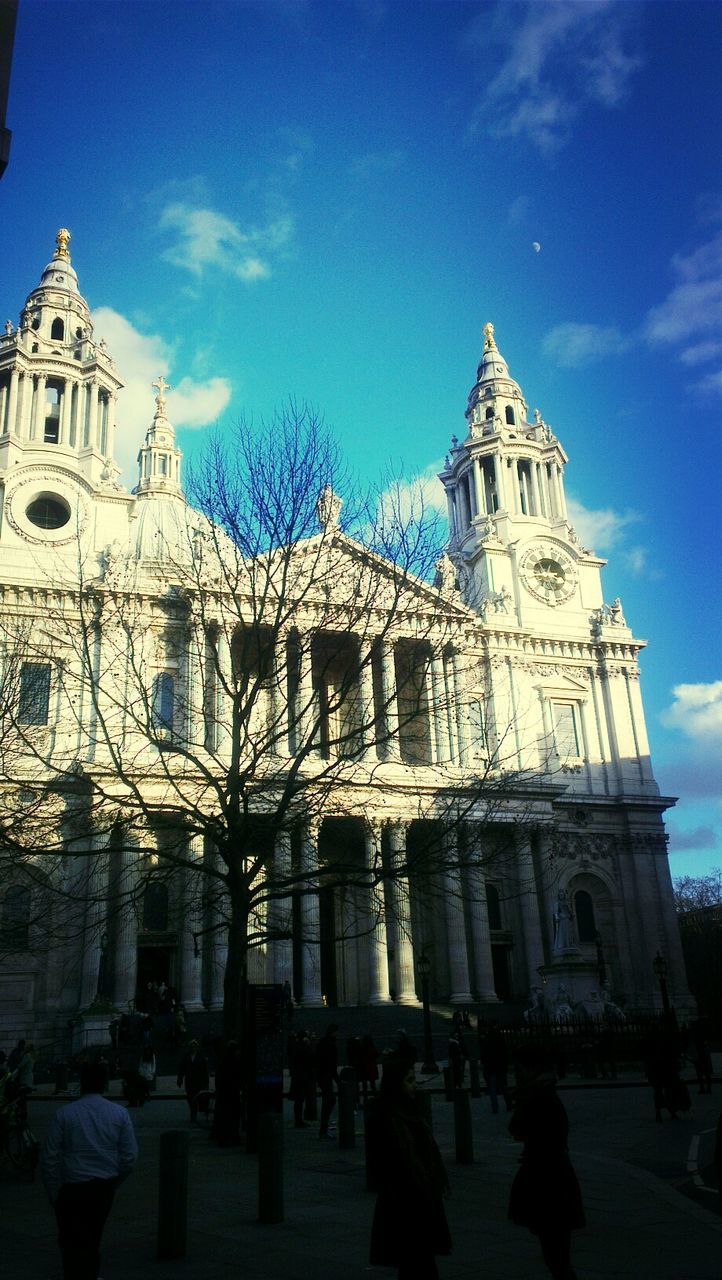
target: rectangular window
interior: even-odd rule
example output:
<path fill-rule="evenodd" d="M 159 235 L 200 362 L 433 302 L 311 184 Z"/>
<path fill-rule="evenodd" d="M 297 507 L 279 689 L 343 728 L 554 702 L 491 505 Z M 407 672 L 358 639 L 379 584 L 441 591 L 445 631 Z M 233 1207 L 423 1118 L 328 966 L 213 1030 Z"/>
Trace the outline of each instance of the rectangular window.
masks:
<path fill-rule="evenodd" d="M 161 672 L 155 678 L 153 687 L 152 706 L 152 721 L 154 730 L 159 737 L 170 738 L 173 734 L 175 681 L 172 675 L 168 672 Z"/>
<path fill-rule="evenodd" d="M 555 743 L 557 752 L 561 760 L 580 759 L 582 754 L 579 726 L 579 710 L 576 704 L 556 702 L 553 705 Z"/>
<path fill-rule="evenodd" d="M 18 720 L 20 724 L 35 725 L 43 725 L 48 723 L 51 672 L 51 664 L 27 662 L 22 665 L 20 676 L 20 685 L 18 709 Z"/>

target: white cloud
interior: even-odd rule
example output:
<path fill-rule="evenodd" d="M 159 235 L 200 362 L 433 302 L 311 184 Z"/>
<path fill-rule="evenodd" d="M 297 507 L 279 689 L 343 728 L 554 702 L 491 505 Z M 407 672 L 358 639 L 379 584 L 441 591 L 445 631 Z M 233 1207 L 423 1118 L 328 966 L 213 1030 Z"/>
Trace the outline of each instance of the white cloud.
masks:
<path fill-rule="evenodd" d="M 163 252 L 166 260 L 198 277 L 208 268 L 214 267 L 249 284 L 271 275 L 273 257 L 289 244 L 293 235 L 293 221 L 289 214 L 283 214 L 273 219 L 264 226 L 243 230 L 238 222 L 210 208 L 194 206 L 184 201 L 175 201 L 168 204 L 161 213 L 159 223 L 161 230 L 176 232 L 176 241 Z"/>
<path fill-rule="evenodd" d="M 619 354 L 628 350 L 631 344 L 631 339 L 623 335 L 617 327 L 586 323 L 566 322 L 556 326 L 545 335 L 542 344 L 543 353 L 562 367 L 579 367 L 607 357 L 611 354 Z"/>
<path fill-rule="evenodd" d="M 707 683 L 681 684 L 674 687 L 672 691 L 674 700 L 670 706 L 660 714 L 660 721 L 667 728 L 678 729 L 688 737 L 699 743 L 709 747 L 722 746 L 722 680 Z"/>
<path fill-rule="evenodd" d="M 567 507 L 569 518 L 583 545 L 599 552 L 605 552 L 622 542 L 630 525 L 639 522 L 641 516 L 634 511 L 618 512 L 612 508 L 588 509 L 578 500 L 571 496 L 567 496 Z M 644 555 L 643 548 L 635 548 L 636 552 Z"/>
<path fill-rule="evenodd" d="M 117 462 L 123 469 L 123 482 L 131 488 L 137 481 L 137 454 L 155 410 L 153 383 L 161 373 L 165 377 L 172 371 L 173 349 L 159 334 L 143 334 L 133 326 L 129 320 L 109 307 L 101 307 L 92 313 L 95 338 L 104 337 L 118 373 L 125 385 L 118 398 L 115 454 Z M 231 384 L 226 378 L 214 377 L 204 381 L 183 377 L 167 396 L 168 416 L 174 426 L 199 427 L 214 421 L 227 406 L 231 394 Z"/>
<path fill-rule="evenodd" d="M 555 3 L 511 5 L 502 0 L 493 8 L 485 7 L 470 36 L 474 44 L 483 43 L 487 57 L 498 68 L 480 103 L 476 124 L 495 137 L 525 137 L 544 152 L 551 152 L 566 143 L 577 115 L 593 104 L 611 110 L 627 99 L 633 74 L 640 64 L 640 59 L 625 50 L 625 29 L 631 17 L 628 10 L 607 0 L 559 0 Z"/>
<path fill-rule="evenodd" d="M 722 313 L 722 230 L 707 241 L 686 253 L 674 254 L 670 268 L 676 281 L 664 301 L 648 310 L 644 331 L 647 341 L 653 346 L 675 344 L 680 361 L 688 366 L 697 366 L 713 360 L 718 361 L 722 350 L 720 339 L 720 317 Z M 722 386 L 722 379 L 718 368 L 704 375 L 692 387 L 700 393 L 719 392 Z"/>
<path fill-rule="evenodd" d="M 690 830 L 679 829 L 674 822 L 667 822 L 670 839 L 670 848 L 672 852 L 676 853 L 688 850 L 707 849 L 716 848 L 719 843 L 718 833 L 711 827 L 707 825 L 700 825 Z"/>

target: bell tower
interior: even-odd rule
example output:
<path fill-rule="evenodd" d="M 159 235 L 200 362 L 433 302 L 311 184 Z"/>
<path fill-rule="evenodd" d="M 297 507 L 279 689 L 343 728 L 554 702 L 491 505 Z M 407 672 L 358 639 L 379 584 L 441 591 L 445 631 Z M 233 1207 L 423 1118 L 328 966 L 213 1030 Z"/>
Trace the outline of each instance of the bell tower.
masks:
<path fill-rule="evenodd" d="M 568 519 L 564 488 L 564 471 L 568 455 L 537 409 L 530 423 L 526 400 L 497 346 L 492 323 L 484 325 L 484 346 L 465 414 L 469 432 L 461 442 L 455 436 L 440 477 L 447 494 L 450 534 L 448 553 L 456 569 L 458 585 L 467 603 L 484 615 L 490 610 L 511 614 L 521 625 L 539 625 L 554 632 L 569 626 L 572 616 L 588 625 L 589 612 L 602 606 L 599 572 L 605 562 L 582 547 Z"/>
<path fill-rule="evenodd" d="M 78 281 L 69 253 L 70 232 L 63 227 L 57 232 L 55 253 L 43 271 L 38 285 L 28 295 L 16 329 L 8 319 L 0 336 L 0 472 L 44 461 L 71 471 L 93 487 L 107 480 L 113 457 L 116 396 L 123 385 L 103 341 L 95 343 L 88 304 L 79 292 Z"/>

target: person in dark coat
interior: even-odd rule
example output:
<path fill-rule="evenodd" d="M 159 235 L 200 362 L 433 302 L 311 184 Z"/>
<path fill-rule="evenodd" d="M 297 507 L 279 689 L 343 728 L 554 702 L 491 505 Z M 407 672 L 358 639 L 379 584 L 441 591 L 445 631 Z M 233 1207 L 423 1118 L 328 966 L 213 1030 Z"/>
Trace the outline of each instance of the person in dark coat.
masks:
<path fill-rule="evenodd" d="M 407 1034 L 404 1029 L 399 1029 L 398 1034 L 397 1044 L 394 1050 L 394 1056 L 405 1061 L 409 1067 L 413 1067 L 417 1059 L 416 1047 Z"/>
<path fill-rule="evenodd" d="M 443 1203 L 448 1181 L 441 1156 L 430 1129 L 420 1114 L 416 1100 L 416 1077 L 407 1060 L 391 1055 L 385 1059 L 378 1098 L 370 1106 L 368 1132 L 371 1184 L 378 1192 L 371 1232 L 370 1265 L 397 1268 L 399 1280 L 438 1280 L 437 1255 L 450 1255 L 452 1243 Z"/>
<path fill-rule="evenodd" d="M 315 1088 L 315 1053 L 306 1031 L 301 1029 L 289 1038 L 288 1052 L 290 1077 L 289 1097 L 293 1102 L 295 1128 L 305 1128 L 309 1125 L 303 1118 L 304 1107 L 309 1094 Z"/>
<path fill-rule="evenodd" d="M 359 1055 L 359 1076 L 364 1099 L 366 1098 L 369 1090 L 375 1095 L 379 1075 L 378 1064 L 380 1056 L 379 1051 L 370 1035 L 366 1033 L 361 1040 Z"/>
<path fill-rule="evenodd" d="M 227 1044 L 222 1054 L 216 1070 L 215 1081 L 215 1107 L 211 1132 L 211 1140 L 223 1147 L 239 1146 L 241 1142 L 240 1132 L 242 1113 L 242 1105 L 241 1096 L 243 1071 L 240 1048 L 236 1041 L 231 1040 Z"/>
<path fill-rule="evenodd" d="M 177 1087 L 181 1088 L 185 1083 L 185 1091 L 190 1113 L 190 1119 L 194 1124 L 197 1118 L 198 1104 L 198 1095 L 208 1090 L 209 1086 L 209 1070 L 207 1060 L 200 1050 L 200 1045 L 196 1039 L 189 1043 L 187 1051 L 181 1060 L 178 1070 L 177 1081 Z"/>
<path fill-rule="evenodd" d="M 497 1114 L 499 1110 L 499 1096 L 503 1097 L 507 1111 L 509 1107 L 507 1085 L 507 1052 L 505 1042 L 498 1026 L 492 1025 L 486 1033 L 479 1036 L 479 1053 L 482 1070 L 493 1113 Z"/>
<path fill-rule="evenodd" d="M 316 1076 L 321 1095 L 321 1111 L 319 1129 L 319 1138 L 327 1138 L 330 1119 L 335 1105 L 336 1095 L 334 1086 L 338 1081 L 337 1033 L 339 1027 L 335 1024 L 331 1024 L 316 1045 Z"/>
<path fill-rule="evenodd" d="M 509 1130 L 514 1139 L 524 1143 L 519 1169 L 512 1184 L 509 1203 L 509 1217 L 515 1224 L 525 1226 L 539 1237 L 544 1261 L 554 1280 L 576 1280 L 570 1257 L 571 1232 L 586 1225 L 579 1184 L 568 1153 L 567 1145 L 569 1124 L 567 1114 L 556 1092 L 556 1076 L 532 1050 L 523 1054 L 521 1050 L 517 1056 L 517 1088 Z"/>

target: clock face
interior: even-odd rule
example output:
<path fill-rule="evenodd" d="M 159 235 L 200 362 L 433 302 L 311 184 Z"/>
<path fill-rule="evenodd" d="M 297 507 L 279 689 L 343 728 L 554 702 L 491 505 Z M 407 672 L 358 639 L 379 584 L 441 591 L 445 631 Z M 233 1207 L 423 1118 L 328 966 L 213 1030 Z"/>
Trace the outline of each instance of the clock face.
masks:
<path fill-rule="evenodd" d="M 558 548 L 552 545 L 536 544 L 524 554 L 520 567 L 524 584 L 529 592 L 538 599 L 551 606 L 562 603 L 571 597 L 576 587 L 576 571 L 572 560 Z"/>

